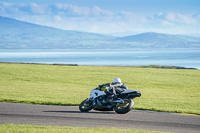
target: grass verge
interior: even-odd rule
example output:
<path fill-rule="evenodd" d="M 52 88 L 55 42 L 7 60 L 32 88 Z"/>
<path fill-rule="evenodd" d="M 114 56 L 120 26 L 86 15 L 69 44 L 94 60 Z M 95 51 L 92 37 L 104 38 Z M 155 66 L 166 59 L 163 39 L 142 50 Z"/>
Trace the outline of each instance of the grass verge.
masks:
<path fill-rule="evenodd" d="M 24 64 L 18 64 L 0 63 L 0 101 L 5 102 L 33 103 L 38 104 L 74 105 L 78 105 L 83 100 L 88 97 L 91 90 L 92 89 L 100 84 L 111 82 L 113 78 L 119 77 L 125 83 L 126 83 L 129 89 L 138 90 L 142 91 L 142 97 L 134 99 L 135 104 L 134 108 L 139 109 L 144 109 L 158 111 L 164 111 L 185 113 L 200 114 L 200 70 L 174 69 L 166 69 L 144 68 L 120 67 L 89 66 L 62 66 L 46 65 Z"/>
<path fill-rule="evenodd" d="M 1 133 L 35 133 L 41 132 L 44 133 L 51 133 L 49 132 L 58 133 L 92 133 L 100 133 L 104 132 L 111 133 L 122 133 L 120 132 L 127 133 L 169 133 L 169 132 L 151 131 L 145 130 L 127 129 L 109 128 L 95 128 L 77 127 L 66 127 L 48 126 L 42 126 L 24 125 L 6 124 L 2 125 L 0 125 L 0 129 Z"/>

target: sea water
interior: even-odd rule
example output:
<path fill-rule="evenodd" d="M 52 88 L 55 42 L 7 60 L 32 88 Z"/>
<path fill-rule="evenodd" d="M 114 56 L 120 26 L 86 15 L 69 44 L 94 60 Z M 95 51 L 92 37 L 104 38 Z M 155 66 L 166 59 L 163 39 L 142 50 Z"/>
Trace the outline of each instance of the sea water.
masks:
<path fill-rule="evenodd" d="M 158 50 L 146 49 L 121 50 L 118 49 L 116 50 L 110 50 L 88 49 L 80 49 L 76 50 L 72 49 L 73 50 L 67 50 L 0 50 L 0 62 L 11 62 L 30 63 L 34 63 L 57 64 L 68 64 L 89 65 L 112 66 L 136 66 L 153 65 L 176 66 L 191 68 L 195 68 L 200 69 L 200 49 L 156 49 Z"/>

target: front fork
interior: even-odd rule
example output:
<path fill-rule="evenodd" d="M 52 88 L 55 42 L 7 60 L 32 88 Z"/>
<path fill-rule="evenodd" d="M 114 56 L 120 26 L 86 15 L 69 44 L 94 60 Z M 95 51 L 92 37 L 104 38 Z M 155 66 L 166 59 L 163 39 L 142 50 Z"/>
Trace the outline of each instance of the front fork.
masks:
<path fill-rule="evenodd" d="M 88 106 L 88 103 L 90 106 L 90 102 L 93 102 L 94 97 L 93 99 L 93 97 L 89 97 L 89 99 L 88 97 L 84 104 L 84 106 Z"/>

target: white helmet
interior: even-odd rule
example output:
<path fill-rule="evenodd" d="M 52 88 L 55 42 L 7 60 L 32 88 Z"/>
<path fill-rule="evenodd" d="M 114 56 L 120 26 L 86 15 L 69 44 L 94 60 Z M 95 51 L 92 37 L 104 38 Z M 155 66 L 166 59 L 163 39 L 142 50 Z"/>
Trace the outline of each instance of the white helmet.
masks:
<path fill-rule="evenodd" d="M 119 78 L 115 78 L 112 83 L 114 84 L 117 83 L 121 83 L 121 79 Z"/>

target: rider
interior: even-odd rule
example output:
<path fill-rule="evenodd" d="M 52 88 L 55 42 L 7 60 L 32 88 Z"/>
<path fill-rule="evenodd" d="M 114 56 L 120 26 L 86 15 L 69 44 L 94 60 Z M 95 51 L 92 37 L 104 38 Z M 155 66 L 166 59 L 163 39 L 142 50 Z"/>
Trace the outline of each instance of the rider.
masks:
<path fill-rule="evenodd" d="M 117 90 L 119 93 L 120 89 L 124 90 L 122 89 L 128 89 L 126 85 L 127 84 L 122 83 L 120 78 L 116 78 L 114 79 L 113 79 L 112 83 L 103 84 L 98 86 L 96 89 L 102 91 L 104 91 L 105 92 L 107 96 L 111 96 L 114 100 L 117 99 L 116 92 Z M 106 87 L 109 87 L 107 90 Z"/>

